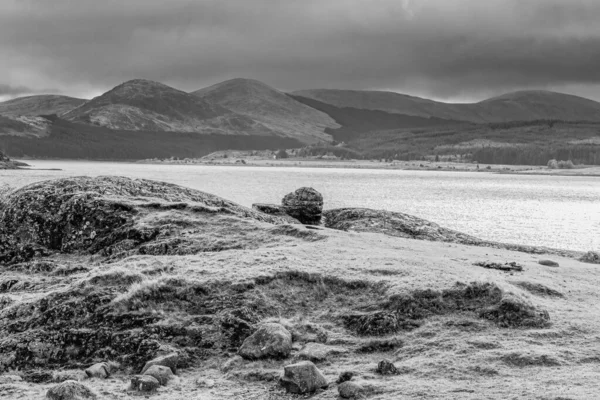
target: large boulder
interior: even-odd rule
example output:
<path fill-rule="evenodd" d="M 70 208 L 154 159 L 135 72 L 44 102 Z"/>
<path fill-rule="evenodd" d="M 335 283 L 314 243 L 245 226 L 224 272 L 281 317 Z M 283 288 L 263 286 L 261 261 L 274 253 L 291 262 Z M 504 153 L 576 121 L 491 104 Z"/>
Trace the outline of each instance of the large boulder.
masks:
<path fill-rule="evenodd" d="M 311 393 L 329 386 L 327 381 L 315 364 L 309 361 L 304 361 L 294 364 L 288 365 L 284 367 L 284 374 L 280 379 L 280 384 L 290 393 L 300 394 Z"/>
<path fill-rule="evenodd" d="M 81 400 L 96 399 L 97 395 L 84 385 L 78 382 L 70 380 L 67 380 L 49 389 L 46 394 L 46 398 L 52 400 Z"/>
<path fill-rule="evenodd" d="M 246 339 L 243 343 L 238 352 L 243 358 L 251 360 L 265 358 L 284 358 L 290 355 L 292 347 L 292 334 L 283 326 L 276 323 L 265 323 L 259 327 L 257 331 Z"/>
<path fill-rule="evenodd" d="M 0 205 L 0 264 L 27 261 L 35 256 L 53 253 L 88 253 L 108 256 L 138 254 L 192 254 L 204 251 L 217 251 L 241 246 L 230 224 L 239 224 L 238 230 L 255 229 L 250 223 L 258 221 L 279 224 L 287 223 L 286 219 L 258 212 L 213 195 L 199 191 L 163 182 L 110 176 L 112 177 L 76 177 L 36 183 L 10 193 Z M 181 231 L 195 221 L 199 224 L 210 222 L 211 236 L 204 230 L 188 234 L 182 239 Z M 227 228 L 228 239 L 215 242 L 214 237 L 221 234 L 218 230 Z M 226 218 L 236 220 L 221 221 Z"/>
<path fill-rule="evenodd" d="M 323 207 L 323 197 L 319 192 L 312 188 L 306 187 L 302 187 L 293 192 L 286 195 L 282 201 L 282 205 L 286 213 L 290 216 L 307 225 L 316 225 L 320 224 Z"/>
<path fill-rule="evenodd" d="M 175 352 L 171 353 L 157 357 L 145 363 L 143 368 L 141 374 L 145 374 L 147 370 L 153 366 L 162 366 L 170 368 L 173 374 L 177 374 L 177 368 L 179 361 L 179 355 Z"/>

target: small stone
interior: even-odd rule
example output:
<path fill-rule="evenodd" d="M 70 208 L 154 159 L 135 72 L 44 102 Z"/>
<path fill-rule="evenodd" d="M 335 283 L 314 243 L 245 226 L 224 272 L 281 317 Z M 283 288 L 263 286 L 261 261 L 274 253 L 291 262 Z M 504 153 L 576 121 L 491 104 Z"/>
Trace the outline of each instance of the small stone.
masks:
<path fill-rule="evenodd" d="M 539 263 L 541 265 L 552 267 L 559 267 L 559 263 L 551 260 L 540 260 Z"/>
<path fill-rule="evenodd" d="M 243 358 L 252 360 L 264 358 L 284 358 L 290 355 L 292 347 L 292 334 L 284 327 L 277 323 L 266 323 L 260 326 L 258 330 L 244 341 L 238 352 Z"/>
<path fill-rule="evenodd" d="M 338 390 L 340 397 L 347 399 L 353 399 L 357 398 L 361 396 L 363 392 L 363 387 L 355 382 L 347 381 L 342 383 L 338 386 Z"/>
<path fill-rule="evenodd" d="M 337 383 L 340 384 L 344 382 L 349 381 L 353 378 L 354 374 L 354 372 L 349 371 L 345 371 L 341 373 L 338 378 Z"/>
<path fill-rule="evenodd" d="M 327 388 L 328 384 L 326 380 L 315 364 L 309 361 L 305 361 L 294 364 L 288 365 L 284 367 L 284 374 L 280 379 L 280 384 L 285 388 L 287 392 L 297 394 L 312 393 L 322 388 Z"/>
<path fill-rule="evenodd" d="M 85 370 L 85 372 L 89 378 L 96 378 L 105 379 L 109 377 L 110 375 L 110 368 L 108 364 L 104 362 L 100 363 L 98 363 L 91 366 Z"/>
<path fill-rule="evenodd" d="M 386 359 L 383 360 L 379 362 L 377 367 L 376 372 L 383 375 L 393 375 L 398 374 L 398 371 L 394 364 L 390 361 Z"/>
<path fill-rule="evenodd" d="M 324 345 L 325 344 L 311 342 L 306 344 L 306 346 L 302 349 L 298 355 L 299 359 L 307 360 L 315 362 L 324 361 L 330 356 L 333 355 L 346 353 L 348 352 L 346 349 Z"/>
<path fill-rule="evenodd" d="M 46 398 L 52 400 L 78 400 L 97 399 L 97 395 L 88 388 L 79 382 L 68 380 L 49 389 L 46 394 Z"/>
<path fill-rule="evenodd" d="M 177 374 L 177 366 L 179 362 L 179 358 L 178 354 L 173 352 L 169 354 L 155 358 L 153 360 L 146 362 L 142 370 L 141 374 L 145 373 L 147 369 L 154 365 L 165 366 L 171 368 L 173 374 Z"/>
<path fill-rule="evenodd" d="M 152 376 L 148 375 L 139 375 L 132 377 L 130 389 L 131 390 L 142 392 L 153 392 L 160 387 L 160 383 L 157 379 Z"/>
<path fill-rule="evenodd" d="M 171 368 L 165 366 L 159 365 L 152 365 L 145 371 L 143 375 L 151 376 L 157 379 L 161 385 L 165 385 L 173 378 L 173 374 Z"/>

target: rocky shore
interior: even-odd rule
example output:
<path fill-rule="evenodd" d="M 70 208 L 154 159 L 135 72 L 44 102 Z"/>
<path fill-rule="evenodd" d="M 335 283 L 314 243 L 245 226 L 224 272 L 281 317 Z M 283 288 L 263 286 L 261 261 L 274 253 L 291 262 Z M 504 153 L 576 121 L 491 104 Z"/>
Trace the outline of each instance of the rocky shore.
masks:
<path fill-rule="evenodd" d="M 0 170 L 13 169 L 20 169 L 24 167 L 28 167 L 29 165 L 25 163 L 11 160 L 11 159 L 1 152 L 0 153 Z"/>
<path fill-rule="evenodd" d="M 210 194 L 161 182 L 114 177 L 78 177 L 32 184 L 6 195 L 0 205 L 0 398 L 121 399 L 141 394 L 160 399 L 291 399 L 300 394 L 322 399 L 349 398 L 394 399 L 401 395 L 407 398 L 505 399 L 516 393 L 530 399 L 543 388 L 550 398 L 587 398 L 600 389 L 594 377 L 600 367 L 600 315 L 597 311 L 600 274 L 595 253 L 583 256 L 574 252 L 490 243 L 405 214 L 365 209 L 323 210 L 327 200 L 312 188 L 301 188 L 285 196 L 281 204 L 256 204 L 252 210 Z"/>

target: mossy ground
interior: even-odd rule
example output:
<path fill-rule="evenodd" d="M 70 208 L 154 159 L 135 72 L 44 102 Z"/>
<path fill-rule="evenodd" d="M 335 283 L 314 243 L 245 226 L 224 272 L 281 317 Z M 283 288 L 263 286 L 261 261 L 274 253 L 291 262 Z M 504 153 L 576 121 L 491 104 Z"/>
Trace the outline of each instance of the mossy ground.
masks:
<path fill-rule="evenodd" d="M 241 361 L 225 373 L 220 368 L 235 355 L 236 346 L 261 321 L 278 321 L 296 331 L 293 336 L 298 345 L 307 340 L 319 340 L 349 350 L 317 364 L 332 384 L 343 371 L 355 371 L 357 380 L 369 385 L 369 399 L 507 399 L 591 399 L 599 393 L 600 351 L 599 268 L 559 256 L 560 269 L 538 265 L 538 256 L 511 251 L 389 237 L 376 234 L 339 232 L 325 229 L 317 233 L 325 237 L 315 241 L 287 235 L 269 245 L 189 255 L 137 255 L 107 263 L 100 256 L 59 255 L 46 260 L 10 266 L 0 272 L 0 282 L 18 281 L 2 293 L 13 307 L 39 303 L 55 295 L 80 293 L 71 300 L 86 301 L 82 294 L 107 295 L 102 307 L 88 310 L 92 317 L 79 315 L 70 322 L 115 328 L 119 332 L 146 330 L 159 345 L 177 348 L 187 355 L 179 378 L 160 390 L 154 398 L 251 399 L 290 399 L 275 382 L 284 365 L 293 361 L 296 353 L 286 360 Z M 107 399 L 131 398 L 125 391 L 128 376 L 158 349 L 141 346 L 133 352 L 115 347 L 111 353 L 73 355 L 61 364 L 36 366 L 37 375 L 29 373 L 30 366 L 21 366 L 16 373 L 48 379 L 71 374 L 60 370 L 80 370 L 97 356 L 112 358 L 122 363 L 122 370 L 109 380 L 89 380 L 84 383 Z M 23 383 L 1 385 L 0 398 L 41 398 L 51 383 Z M 394 316 L 391 324 L 376 318 L 369 322 L 384 329 L 360 331 L 346 321 L 349 315 L 374 315 L 378 313 Z M 479 260 L 521 263 L 525 271 L 509 273 L 472 266 Z M 506 324 L 514 319 L 487 318 L 500 315 L 502 303 L 511 306 L 507 311 L 522 312 L 541 323 Z M 398 375 L 382 377 L 374 371 L 381 358 L 390 358 L 400 370 Z M 49 328 L 48 320 L 36 320 L 40 314 L 24 313 L 10 323 L 25 321 Z M 337 399 L 334 383 L 328 390 L 313 396 L 317 399 Z M 92 318 L 111 314 L 110 324 Z M 56 315 L 59 322 L 66 319 L 65 314 Z"/>

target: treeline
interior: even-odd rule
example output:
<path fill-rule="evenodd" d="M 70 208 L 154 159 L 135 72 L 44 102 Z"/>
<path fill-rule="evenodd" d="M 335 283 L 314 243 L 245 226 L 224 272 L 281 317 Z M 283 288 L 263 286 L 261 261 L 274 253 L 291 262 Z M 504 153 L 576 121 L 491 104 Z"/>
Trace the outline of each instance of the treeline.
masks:
<path fill-rule="evenodd" d="M 600 143 L 600 128 L 600 124 L 587 122 L 569 123 L 558 121 L 531 121 L 500 124 L 494 124 L 495 128 L 485 125 L 479 125 L 404 129 L 372 132 L 366 133 L 348 142 L 348 146 L 370 159 L 414 160 L 433 159 L 438 155 L 441 160 L 477 161 L 488 164 L 504 164 L 545 165 L 552 159 L 571 161 L 576 164 L 600 165 Z"/>
<path fill-rule="evenodd" d="M 472 159 L 481 163 L 492 164 L 510 164 L 533 165 L 546 165 L 551 159 L 560 160 L 571 161 L 575 164 L 600 165 L 600 145 L 565 145 L 558 147 L 551 146 L 547 147 L 535 147 L 531 146 L 488 148 L 483 148 L 473 151 L 470 155 Z"/>
<path fill-rule="evenodd" d="M 333 146 L 309 146 L 299 149 L 295 154 L 296 157 L 313 157 L 326 156 L 331 155 L 343 159 L 363 159 L 364 155 L 360 152 L 353 149 L 347 147 Z"/>
<path fill-rule="evenodd" d="M 227 135 L 205 135 L 194 133 L 138 131 L 119 131 L 98 127 L 77 124 L 57 119 L 53 121 L 49 137 L 33 138 L 15 136 L 0 136 L 0 147 L 8 156 L 16 157 L 83 159 L 112 160 L 136 160 L 150 158 L 167 158 L 171 157 L 188 158 L 200 157 L 221 150 L 275 150 L 279 148 L 291 148 L 300 147 L 301 143 L 294 139 L 269 136 Z"/>

